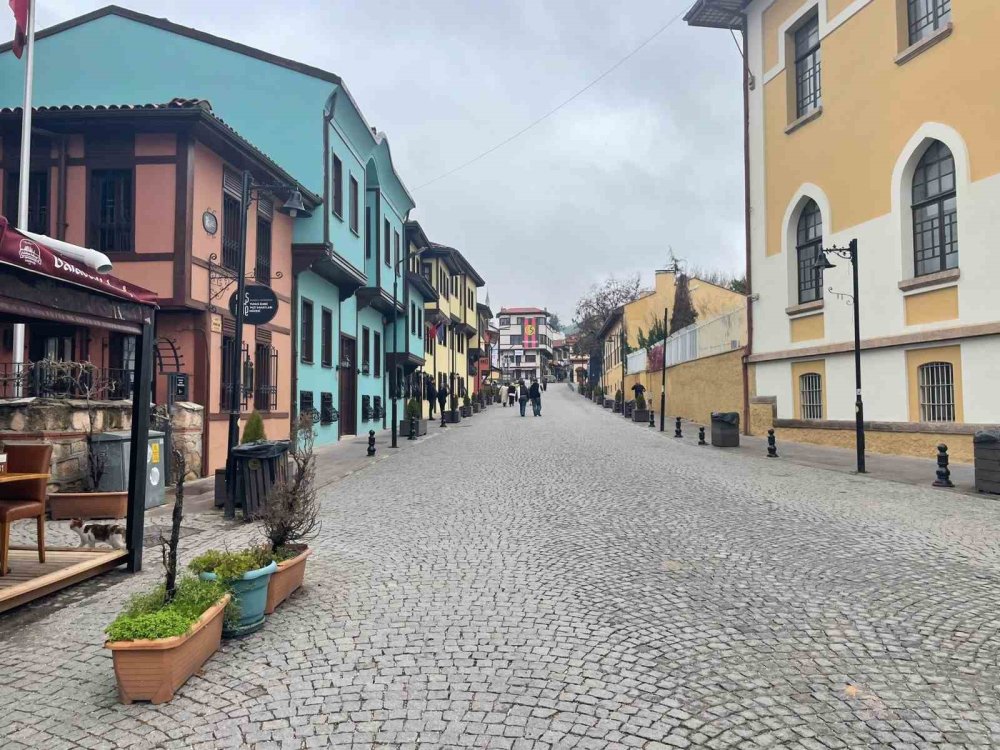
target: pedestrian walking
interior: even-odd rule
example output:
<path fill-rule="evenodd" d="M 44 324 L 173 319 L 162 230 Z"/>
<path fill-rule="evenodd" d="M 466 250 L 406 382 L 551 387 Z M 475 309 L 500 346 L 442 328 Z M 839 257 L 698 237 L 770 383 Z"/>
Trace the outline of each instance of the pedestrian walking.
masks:
<path fill-rule="evenodd" d="M 435 401 L 437 397 L 437 390 L 432 377 L 428 376 L 425 385 L 425 392 L 426 398 L 429 403 L 429 416 L 432 420 L 435 415 Z"/>
<path fill-rule="evenodd" d="M 442 383 L 440 387 L 437 391 L 437 400 L 443 417 L 449 393 L 449 389 L 445 383 Z"/>
<path fill-rule="evenodd" d="M 520 415 L 522 418 L 526 416 L 526 408 L 529 398 L 529 390 L 522 379 L 518 385 L 517 393 L 520 410 Z"/>
<path fill-rule="evenodd" d="M 515 403 L 517 396 L 517 386 L 512 382 L 508 384 L 507 391 L 507 398 L 509 406 L 513 407 Z"/>
<path fill-rule="evenodd" d="M 533 415 L 536 417 L 541 416 L 541 389 L 537 380 L 534 380 L 529 389 L 528 395 L 532 405 Z"/>

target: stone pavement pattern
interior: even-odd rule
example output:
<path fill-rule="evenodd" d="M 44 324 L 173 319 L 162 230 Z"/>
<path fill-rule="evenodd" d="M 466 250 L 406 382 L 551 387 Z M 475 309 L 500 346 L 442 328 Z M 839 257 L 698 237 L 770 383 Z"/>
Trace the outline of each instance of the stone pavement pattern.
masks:
<path fill-rule="evenodd" d="M 540 420 L 497 407 L 324 490 L 323 528 L 308 570 L 308 585 L 271 617 L 262 633 L 229 643 L 166 705 L 117 705 L 109 655 L 101 647 L 101 631 L 125 596 L 159 575 L 151 555 L 146 570 L 12 633 L 0 626 L 0 744 L 5 748 L 123 747 L 138 748 L 468 747 L 509 748 L 962 748 L 1000 745 L 1000 554 L 1000 506 L 994 502 L 702 448 L 627 422 L 559 386 L 547 390 Z M 213 544 L 237 546 L 254 533 L 207 515 L 191 518 L 185 556 Z"/>

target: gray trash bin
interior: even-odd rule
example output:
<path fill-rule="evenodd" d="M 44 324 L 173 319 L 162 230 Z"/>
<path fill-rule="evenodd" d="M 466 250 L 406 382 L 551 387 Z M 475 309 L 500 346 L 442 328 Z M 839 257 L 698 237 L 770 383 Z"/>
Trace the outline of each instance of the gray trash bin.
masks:
<path fill-rule="evenodd" d="M 131 431 L 113 431 L 93 435 L 95 453 L 104 457 L 104 469 L 97 490 L 107 492 L 120 492 L 128 490 L 128 471 L 131 448 Z M 150 430 L 148 440 L 145 508 L 151 508 L 165 504 L 165 477 L 164 432 Z"/>
<path fill-rule="evenodd" d="M 974 464 L 976 489 L 981 492 L 1000 494 L 1000 428 L 976 432 L 973 439 L 974 447 Z"/>
<path fill-rule="evenodd" d="M 711 445 L 717 447 L 738 447 L 740 443 L 739 425 L 740 417 L 739 412 L 712 412 L 711 417 Z"/>

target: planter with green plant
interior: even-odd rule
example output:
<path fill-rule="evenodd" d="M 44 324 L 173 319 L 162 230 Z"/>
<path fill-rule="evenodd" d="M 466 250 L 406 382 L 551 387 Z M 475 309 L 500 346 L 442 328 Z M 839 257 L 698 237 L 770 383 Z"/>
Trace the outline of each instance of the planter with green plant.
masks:
<path fill-rule="evenodd" d="M 623 395 L 621 389 L 616 390 L 612 406 L 613 413 L 622 413 L 623 407 Z"/>
<path fill-rule="evenodd" d="M 107 639 L 105 645 L 111 652 L 121 702 L 129 704 L 137 700 L 148 700 L 155 704 L 170 701 L 176 690 L 220 648 L 224 619 L 235 620 L 236 610 L 230 605 L 231 596 L 220 582 L 202 580 L 189 576 L 177 579 L 178 545 L 182 520 L 185 466 L 182 451 L 174 450 L 174 465 L 177 479 L 170 537 L 160 539 L 166 580 L 151 591 L 132 598 L 120 614 L 106 629 Z"/>
<path fill-rule="evenodd" d="M 448 423 L 455 424 L 460 422 L 462 415 L 459 406 L 458 397 L 453 394 L 449 397 L 450 401 L 450 410 L 445 413 L 445 422 Z"/>
<path fill-rule="evenodd" d="M 634 408 L 631 414 L 632 421 L 638 423 L 649 423 L 649 412 L 644 395 L 640 393 L 636 395 Z"/>
<path fill-rule="evenodd" d="M 269 547 L 251 547 L 236 551 L 209 550 L 191 561 L 189 568 L 203 580 L 221 582 L 232 594 L 239 611 L 239 619 L 234 623 L 227 622 L 222 634 L 227 638 L 239 637 L 257 631 L 263 626 L 269 581 L 277 566 Z"/>
<path fill-rule="evenodd" d="M 471 405 L 471 401 L 468 395 L 463 397 L 461 412 L 461 416 L 467 418 L 472 416 L 473 410 Z"/>
<path fill-rule="evenodd" d="M 301 586 L 304 580 L 307 559 L 312 552 L 307 543 L 319 530 L 319 504 L 315 487 L 315 457 L 313 449 L 315 435 L 311 415 L 302 415 L 298 421 L 294 444 L 289 453 L 292 463 L 289 479 L 277 487 L 260 518 L 261 527 L 270 547 L 272 558 L 278 566 L 268 584 L 264 614 L 270 614 L 295 591 Z"/>
<path fill-rule="evenodd" d="M 399 424 L 399 434 L 405 436 L 409 436 L 411 428 L 411 422 L 415 429 L 415 433 L 418 438 L 427 434 L 428 420 L 422 419 L 422 405 L 420 399 L 413 397 L 406 403 L 405 412 L 405 418 Z"/>

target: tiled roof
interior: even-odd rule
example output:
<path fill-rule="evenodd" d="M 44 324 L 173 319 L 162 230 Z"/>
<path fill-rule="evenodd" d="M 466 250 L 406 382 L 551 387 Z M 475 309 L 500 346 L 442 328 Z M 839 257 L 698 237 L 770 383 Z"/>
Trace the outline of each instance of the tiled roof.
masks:
<path fill-rule="evenodd" d="M 206 99 L 176 97 L 168 102 L 162 103 L 93 105 L 59 105 L 34 107 L 33 112 L 39 115 L 65 113 L 128 113 L 141 114 L 149 112 L 178 111 L 199 111 L 221 128 L 227 136 L 238 142 L 256 158 L 272 170 L 277 172 L 290 183 L 294 183 L 302 193 L 304 198 L 318 205 L 322 199 L 304 187 L 271 158 L 213 112 L 211 103 Z M 19 115 L 23 112 L 21 107 L 0 107 L 0 115 Z"/>
<path fill-rule="evenodd" d="M 535 307 L 519 307 L 505 308 L 507 307 L 501 309 L 500 314 L 539 314 L 548 315 L 547 311 L 543 309 Z"/>

